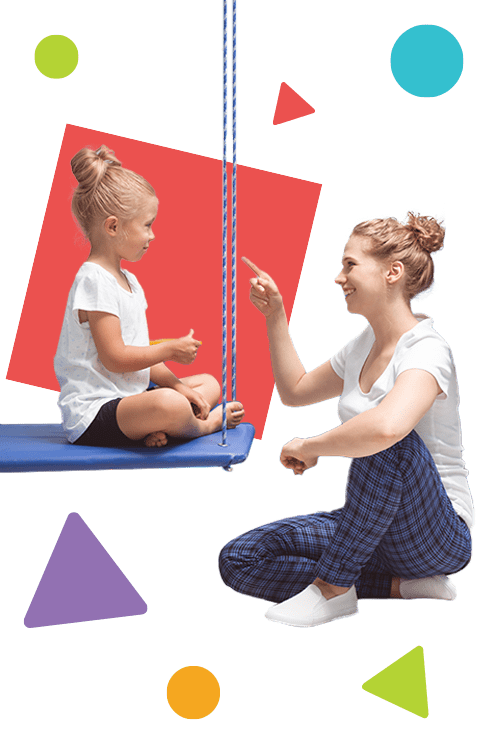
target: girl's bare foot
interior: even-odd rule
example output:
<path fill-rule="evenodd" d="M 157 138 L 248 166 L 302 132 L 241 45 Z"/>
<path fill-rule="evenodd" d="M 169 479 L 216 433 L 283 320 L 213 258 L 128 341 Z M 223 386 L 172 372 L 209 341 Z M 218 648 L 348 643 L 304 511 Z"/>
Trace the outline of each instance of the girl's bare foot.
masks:
<path fill-rule="evenodd" d="M 241 422 L 244 416 L 245 412 L 242 403 L 237 401 L 230 402 L 226 405 L 227 419 L 227 427 L 230 429 L 237 427 Z"/>
<path fill-rule="evenodd" d="M 166 445 L 168 441 L 166 434 L 162 431 L 156 431 L 158 432 L 153 432 L 148 435 L 144 438 L 144 444 L 148 447 L 162 447 Z"/>
<path fill-rule="evenodd" d="M 200 421 L 194 418 L 194 427 L 191 423 L 188 428 L 185 428 L 183 434 L 176 436 L 186 439 L 212 433 L 221 429 L 222 425 L 222 406 L 220 405 L 213 410 L 206 421 Z M 245 413 L 242 403 L 236 401 L 228 402 L 226 411 L 227 415 L 227 427 L 230 429 L 237 427 L 243 419 Z M 168 441 L 167 434 L 163 431 L 149 433 L 143 440 L 144 444 L 148 447 L 162 447 L 166 445 Z"/>
<path fill-rule="evenodd" d="M 245 413 L 242 403 L 238 401 L 233 401 L 226 404 L 227 427 L 230 429 L 237 427 L 241 422 Z M 207 422 L 208 427 L 203 434 L 213 433 L 222 429 L 223 413 L 222 404 L 218 404 L 210 413 Z"/>

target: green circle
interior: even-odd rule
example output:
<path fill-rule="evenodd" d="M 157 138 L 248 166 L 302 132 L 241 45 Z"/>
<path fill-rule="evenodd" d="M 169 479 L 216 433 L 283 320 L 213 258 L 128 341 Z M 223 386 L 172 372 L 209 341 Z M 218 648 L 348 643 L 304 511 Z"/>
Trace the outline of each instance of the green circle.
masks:
<path fill-rule="evenodd" d="M 35 52 L 35 63 L 39 71 L 47 77 L 54 79 L 59 79 L 69 76 L 75 69 L 78 63 L 78 51 L 76 46 L 72 40 L 65 36 L 59 35 L 52 35 L 44 38 L 37 46 Z"/>

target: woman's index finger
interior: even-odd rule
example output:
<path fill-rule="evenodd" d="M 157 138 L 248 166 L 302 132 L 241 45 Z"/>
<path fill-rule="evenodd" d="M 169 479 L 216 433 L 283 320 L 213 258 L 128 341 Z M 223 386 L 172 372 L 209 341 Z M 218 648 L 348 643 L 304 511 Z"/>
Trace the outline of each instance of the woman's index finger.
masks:
<path fill-rule="evenodd" d="M 254 263 L 247 258 L 243 256 L 241 259 L 259 278 L 263 275 L 263 271 L 258 268 Z"/>

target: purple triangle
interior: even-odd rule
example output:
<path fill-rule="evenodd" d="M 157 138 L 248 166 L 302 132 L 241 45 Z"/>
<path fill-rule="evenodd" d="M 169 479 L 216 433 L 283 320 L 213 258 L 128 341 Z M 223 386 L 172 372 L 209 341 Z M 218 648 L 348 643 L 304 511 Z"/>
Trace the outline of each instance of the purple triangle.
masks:
<path fill-rule="evenodd" d="M 105 619 L 142 614 L 146 613 L 148 607 L 131 584 L 81 518 L 77 513 L 71 513 L 67 518 L 24 620 L 25 626 L 29 628 Z"/>

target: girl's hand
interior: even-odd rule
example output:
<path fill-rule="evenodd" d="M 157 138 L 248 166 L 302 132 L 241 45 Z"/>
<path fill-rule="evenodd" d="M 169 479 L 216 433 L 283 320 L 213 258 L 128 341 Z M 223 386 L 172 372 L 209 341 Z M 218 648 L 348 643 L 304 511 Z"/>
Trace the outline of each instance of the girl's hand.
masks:
<path fill-rule="evenodd" d="M 185 384 L 182 384 L 175 388 L 180 393 L 190 402 L 195 417 L 202 420 L 206 420 L 208 418 L 210 410 L 210 405 L 200 393 Z"/>
<path fill-rule="evenodd" d="M 302 475 L 306 469 L 316 466 L 319 457 L 309 456 L 303 449 L 305 439 L 295 438 L 283 446 L 280 459 L 283 466 L 289 469 L 292 469 L 295 475 Z"/>
<path fill-rule="evenodd" d="M 172 355 L 169 359 L 186 365 L 187 365 L 192 363 L 196 358 L 197 352 L 201 342 L 193 338 L 194 331 L 192 328 L 188 335 L 168 343 L 172 346 Z"/>
<path fill-rule="evenodd" d="M 242 257 L 243 262 L 258 276 L 250 279 L 251 286 L 250 299 L 254 306 L 267 318 L 278 310 L 283 309 L 283 300 L 278 288 L 272 278 L 265 272 L 260 269 L 246 257 Z"/>

